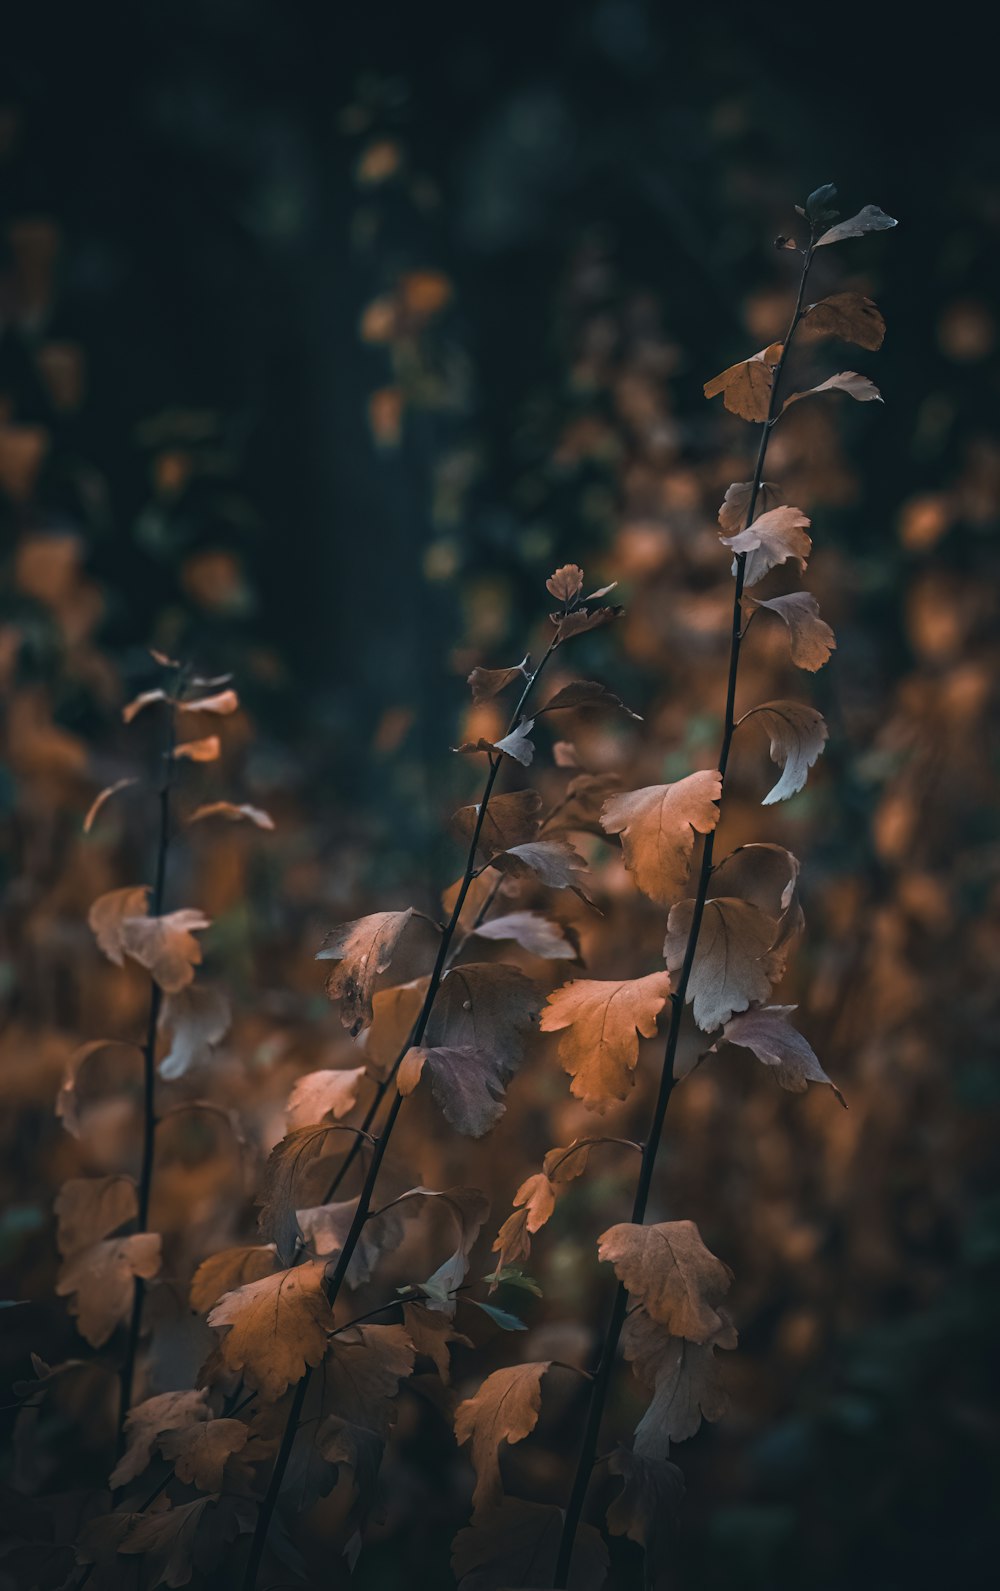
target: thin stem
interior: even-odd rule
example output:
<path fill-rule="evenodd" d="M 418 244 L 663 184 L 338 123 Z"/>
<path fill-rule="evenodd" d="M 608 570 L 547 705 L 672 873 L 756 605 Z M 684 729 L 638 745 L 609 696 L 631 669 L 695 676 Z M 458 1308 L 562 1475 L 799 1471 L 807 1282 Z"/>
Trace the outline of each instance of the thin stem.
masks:
<path fill-rule="evenodd" d="M 666 1114 L 674 1086 L 674 1067 L 686 998 L 711 878 L 716 828 L 705 837 L 691 922 L 679 977 L 671 997 L 672 1009 L 656 1101 L 645 1143 L 631 1217 L 632 1225 L 644 1221 Z M 592 1474 L 607 1396 L 617 1357 L 620 1336 L 628 1308 L 628 1291 L 619 1283 L 593 1382 L 578 1463 L 565 1516 L 553 1582 L 554 1591 L 566 1591 L 576 1536 Z M 744 525 L 751 526 L 762 481 L 770 435 L 778 415 L 777 405 L 780 379 L 792 338 L 801 318 L 805 287 L 814 248 L 814 236 L 805 250 L 795 306 L 773 376 L 767 417 L 763 425 Z M 724 785 L 736 723 L 735 703 L 742 638 L 742 602 L 747 554 L 737 555 L 724 724 L 718 767 Z"/>
<path fill-rule="evenodd" d="M 447 965 L 449 952 L 476 869 L 477 852 L 488 807 L 503 760 L 502 754 L 490 752 L 488 773 L 479 806 L 461 883 L 450 917 L 445 925 L 421 1010 L 405 1048 L 401 1051 L 381 1092 L 385 1094 L 407 1049 L 422 1042 Z M 259 1511 L 244 1576 L 244 1591 L 254 1591 L 269 1531 L 311 1377 L 308 1369 L 296 1388 L 278 1452 Z M 335 1305 L 370 1210 L 379 1172 L 405 1097 L 397 1090 L 382 1130 L 378 1136 L 352 1221 L 332 1275 L 323 1285 L 331 1308 Z M 530 692 L 559 643 L 558 629 L 540 662 L 528 678 L 513 712 L 507 734 L 516 727 Z"/>
<path fill-rule="evenodd" d="M 151 978 L 146 1038 L 143 1048 L 143 1142 L 138 1194 L 138 1232 L 147 1232 L 152 1189 L 157 1121 L 155 1109 L 156 1043 L 162 998 L 161 988 L 155 978 Z M 167 730 L 163 772 L 159 792 L 159 828 L 151 916 L 162 916 L 165 896 L 167 859 L 170 840 L 170 806 L 176 734 L 176 708 L 172 697 L 167 704 Z M 116 1445 L 116 1459 L 120 1459 L 125 1449 L 125 1422 L 131 1407 L 136 1363 L 141 1330 L 145 1285 L 142 1277 L 135 1277 L 133 1303 L 121 1376 L 121 1388 Z"/>

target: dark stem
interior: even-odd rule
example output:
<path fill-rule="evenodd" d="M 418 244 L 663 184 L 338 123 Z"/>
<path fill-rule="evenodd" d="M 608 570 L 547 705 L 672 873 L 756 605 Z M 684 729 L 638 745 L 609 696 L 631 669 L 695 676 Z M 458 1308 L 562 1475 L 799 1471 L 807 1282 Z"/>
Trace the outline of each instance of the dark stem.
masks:
<path fill-rule="evenodd" d="M 656 1102 L 645 1142 L 631 1218 L 632 1224 L 643 1224 L 666 1114 L 674 1084 L 674 1067 L 687 993 L 712 873 L 716 828 L 705 837 L 690 927 L 679 977 L 671 996 L 671 1016 Z M 553 1583 L 554 1591 L 566 1591 L 573 1550 L 593 1469 L 602 1420 L 628 1304 L 627 1289 L 619 1283 L 591 1390 L 583 1439 L 563 1526 Z M 778 363 L 774 370 L 767 418 L 763 424 L 744 526 L 752 524 L 762 480 L 770 435 L 776 419 L 780 378 L 793 335 L 801 317 L 805 287 L 813 252 L 813 239 L 805 250 L 795 306 Z M 746 554 L 737 555 L 724 726 L 718 769 L 724 782 L 735 728 L 735 701 L 742 636 L 742 607 Z"/>
<path fill-rule="evenodd" d="M 462 882 L 449 920 L 443 931 L 422 1007 L 407 1043 L 377 1095 L 375 1107 L 390 1085 L 407 1048 L 421 1044 L 447 964 L 450 949 L 476 869 L 478 847 L 489 803 L 503 760 L 502 753 L 489 753 L 489 767 L 468 852 Z M 272 1518 L 291 1451 L 312 1372 L 308 1369 L 297 1386 L 265 1496 L 259 1510 L 243 1583 L 244 1591 L 254 1591 Z M 331 1277 L 323 1284 L 331 1309 L 335 1305 L 363 1229 L 368 1218 L 379 1172 L 405 1097 L 397 1090 L 382 1130 L 377 1139 L 352 1222 Z M 507 734 L 516 727 L 529 694 L 558 644 L 558 630 L 542 659 L 527 680 L 511 719 Z"/>
<path fill-rule="evenodd" d="M 143 1138 L 138 1194 L 138 1232 L 147 1232 L 152 1188 L 157 1120 L 155 1110 L 156 1042 L 163 993 L 155 978 L 151 978 L 146 1038 L 143 1048 Z M 167 702 L 167 730 L 163 772 L 159 792 L 159 826 L 151 916 L 162 916 L 165 896 L 167 858 L 170 840 L 170 804 L 176 732 L 176 712 L 174 700 Z M 136 1363 L 141 1331 L 145 1287 L 142 1277 L 135 1277 L 133 1303 L 121 1376 L 121 1390 L 116 1443 L 116 1459 L 120 1459 L 125 1449 L 125 1422 L 131 1407 Z"/>

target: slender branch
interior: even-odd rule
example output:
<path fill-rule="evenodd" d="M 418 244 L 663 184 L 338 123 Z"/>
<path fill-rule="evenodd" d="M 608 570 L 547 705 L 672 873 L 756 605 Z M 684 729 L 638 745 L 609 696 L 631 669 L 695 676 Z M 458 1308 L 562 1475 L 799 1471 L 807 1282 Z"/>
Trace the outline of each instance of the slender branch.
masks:
<path fill-rule="evenodd" d="M 399 1065 L 409 1047 L 421 1044 L 448 962 L 449 952 L 475 872 L 478 848 L 488 807 L 502 763 L 503 754 L 490 752 L 488 773 L 479 806 L 460 887 L 449 920 L 445 925 L 421 1010 L 408 1041 L 381 1087 L 383 1097 L 393 1082 Z M 278 1452 L 259 1510 L 243 1583 L 244 1591 L 254 1591 L 270 1526 L 300 1420 L 311 1375 L 308 1369 L 296 1388 Z M 377 1179 L 405 1097 L 397 1089 L 381 1132 L 377 1139 L 351 1224 L 331 1277 L 323 1284 L 331 1309 L 335 1304 L 369 1214 Z M 516 727 L 531 690 L 560 642 L 558 628 L 540 662 L 528 677 L 512 715 L 507 734 Z"/>
<path fill-rule="evenodd" d="M 715 829 L 705 837 L 692 917 L 679 978 L 671 997 L 672 1009 L 656 1102 L 646 1138 L 631 1217 L 632 1224 L 643 1224 L 667 1110 L 674 1085 L 674 1067 L 688 986 L 691 975 L 712 872 Z M 628 1309 L 627 1289 L 619 1283 L 593 1382 L 580 1454 L 565 1516 L 553 1583 L 557 1591 L 566 1591 L 576 1536 L 593 1470 L 603 1414 L 617 1356 L 620 1335 Z M 744 526 L 752 525 L 762 482 L 769 439 L 779 412 L 777 407 L 780 379 L 792 339 L 801 318 L 806 281 L 812 261 L 815 231 L 804 253 L 795 306 L 773 376 L 767 417 L 763 423 Z M 746 553 L 737 555 L 723 734 L 718 769 L 724 784 L 736 722 L 735 701 L 742 638 L 742 600 L 745 577 Z"/>
<path fill-rule="evenodd" d="M 147 1232 L 152 1188 L 157 1120 L 155 1109 L 156 1044 L 162 997 L 159 983 L 151 977 L 146 1039 L 143 1048 L 143 1142 L 138 1194 L 138 1232 Z M 170 801 L 175 760 L 176 722 L 175 700 L 172 696 L 167 703 L 167 730 L 163 772 L 159 792 L 159 825 L 155 875 L 150 915 L 162 916 L 165 895 L 167 859 L 170 841 Z M 116 1459 L 121 1458 L 125 1445 L 125 1422 L 131 1407 L 136 1363 L 141 1330 L 145 1285 L 143 1279 L 137 1276 L 134 1283 L 133 1304 L 121 1374 L 121 1390 L 116 1441 Z"/>

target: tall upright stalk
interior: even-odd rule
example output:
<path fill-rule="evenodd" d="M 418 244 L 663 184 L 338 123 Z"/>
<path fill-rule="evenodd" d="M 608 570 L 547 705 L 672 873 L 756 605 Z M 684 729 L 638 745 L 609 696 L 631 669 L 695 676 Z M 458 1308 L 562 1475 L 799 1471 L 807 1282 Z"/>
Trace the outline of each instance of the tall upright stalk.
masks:
<path fill-rule="evenodd" d="M 686 999 L 713 867 L 715 828 L 705 836 L 692 917 L 679 977 L 671 995 L 671 1015 L 657 1096 L 645 1142 L 631 1216 L 632 1225 L 644 1223 L 665 1117 L 674 1085 L 674 1066 Z M 573 1550 L 594 1465 L 600 1430 L 628 1305 L 627 1289 L 620 1282 L 590 1389 L 585 1428 L 562 1531 L 552 1587 L 564 1591 L 568 1584 Z M 770 435 L 777 416 L 780 379 L 794 334 L 802 316 L 805 287 L 814 252 L 816 232 L 814 227 L 803 256 L 796 303 L 773 375 L 767 418 L 764 419 L 744 526 L 752 525 L 762 481 Z M 725 781 L 735 726 L 735 703 L 740 653 L 744 631 L 742 605 L 747 554 L 737 554 L 723 735 L 717 769 Z"/>
<path fill-rule="evenodd" d="M 459 889 L 450 917 L 444 928 L 421 1010 L 405 1047 L 419 1046 L 429 1022 L 467 895 L 477 871 L 477 852 L 488 807 L 504 757 L 501 752 L 489 752 L 489 767 Z M 310 1383 L 311 1372 L 308 1368 L 296 1388 L 265 1495 L 260 1505 L 243 1583 L 244 1591 L 254 1591 L 270 1527 Z M 405 1097 L 397 1088 L 383 1127 L 376 1140 L 356 1210 L 332 1275 L 324 1283 L 329 1306 L 334 1307 L 369 1214 L 377 1179 Z M 559 629 L 538 664 L 528 677 L 507 728 L 508 735 L 516 728 L 532 689 L 559 644 Z M 366 1127 L 371 1124 L 382 1098 L 395 1078 L 395 1065 L 381 1092 L 377 1093 L 366 1117 Z"/>
<path fill-rule="evenodd" d="M 156 977 L 151 977 L 146 1036 L 143 1048 L 143 1129 L 142 1155 L 138 1191 L 138 1232 L 148 1231 L 154 1165 L 157 1121 L 155 1108 L 156 1040 L 162 1001 L 162 991 Z M 165 897 L 167 860 L 170 842 L 170 809 L 176 735 L 176 707 L 172 696 L 166 703 L 167 729 L 158 799 L 158 832 L 151 916 L 162 916 Z M 133 1303 L 120 1379 L 121 1385 L 116 1443 L 116 1458 L 120 1459 L 125 1449 L 125 1422 L 131 1407 L 136 1363 L 141 1332 L 145 1287 L 143 1277 L 135 1276 Z"/>

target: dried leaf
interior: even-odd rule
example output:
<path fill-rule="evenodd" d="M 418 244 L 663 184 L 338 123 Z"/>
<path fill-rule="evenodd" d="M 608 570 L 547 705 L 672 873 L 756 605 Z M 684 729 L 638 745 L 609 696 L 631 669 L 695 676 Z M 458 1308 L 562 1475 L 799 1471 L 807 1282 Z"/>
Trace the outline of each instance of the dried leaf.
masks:
<path fill-rule="evenodd" d="M 526 1206 L 515 1209 L 502 1225 L 492 1246 L 493 1251 L 499 1255 L 497 1268 L 501 1269 L 529 1258 L 531 1252 L 528 1227 L 529 1212 Z"/>
<path fill-rule="evenodd" d="M 134 1522 L 117 1550 L 124 1556 L 141 1556 L 146 1560 L 142 1583 L 153 1591 L 160 1585 L 175 1588 L 188 1584 L 194 1572 L 195 1539 L 206 1508 L 217 1500 L 211 1496 L 171 1507 L 163 1512 L 134 1516 Z"/>
<path fill-rule="evenodd" d="M 812 388 L 791 394 L 784 402 L 782 412 L 804 398 L 829 391 L 842 391 L 859 402 L 882 401 L 881 394 L 875 385 L 867 378 L 855 372 L 847 371 L 838 373 Z"/>
<path fill-rule="evenodd" d="M 526 657 L 522 663 L 514 667 L 490 670 L 479 667 L 474 668 L 468 677 L 467 682 L 471 688 L 473 703 L 478 705 L 493 699 L 516 680 L 523 682 L 527 677 L 527 665 L 530 660 Z"/>
<path fill-rule="evenodd" d="M 732 483 L 726 491 L 724 500 L 718 511 L 718 521 L 725 536 L 732 536 L 745 529 L 753 482 Z M 762 481 L 758 490 L 754 513 L 754 520 L 782 504 L 782 489 L 775 483 Z"/>
<path fill-rule="evenodd" d="M 591 1149 L 594 1145 L 594 1139 L 575 1140 L 566 1147 L 555 1147 L 547 1152 L 543 1160 L 543 1170 L 555 1185 L 562 1185 L 574 1180 L 585 1173 Z"/>
<path fill-rule="evenodd" d="M 163 1432 L 180 1429 L 208 1421 L 211 1417 L 207 1390 L 203 1389 L 171 1391 L 153 1397 L 133 1407 L 125 1419 L 126 1450 L 109 1477 L 111 1488 L 119 1488 L 136 1479 L 151 1463 L 157 1437 Z"/>
<path fill-rule="evenodd" d="M 830 335 L 856 344 L 875 352 L 881 347 L 886 331 L 885 321 L 872 299 L 858 292 L 841 292 L 806 307 L 801 324 L 801 332 L 816 339 Z"/>
<path fill-rule="evenodd" d="M 286 1123 L 289 1131 L 320 1124 L 330 1114 L 337 1121 L 348 1115 L 357 1102 L 358 1090 L 367 1070 L 363 1067 L 339 1070 L 323 1069 L 306 1074 L 298 1079 L 293 1088 L 286 1107 Z"/>
<path fill-rule="evenodd" d="M 842 1105 L 847 1105 L 840 1091 L 824 1071 L 807 1040 L 790 1025 L 788 1018 L 798 1007 L 793 1005 L 755 1008 L 734 1016 L 726 1023 L 722 1034 L 708 1053 L 716 1053 L 723 1041 L 749 1048 L 763 1064 L 773 1070 L 776 1079 L 782 1088 L 795 1093 L 805 1092 L 810 1082 L 824 1083 L 831 1088 Z"/>
<path fill-rule="evenodd" d="M 607 1510 L 608 1529 L 612 1535 L 625 1536 L 643 1547 L 645 1554 L 644 1585 L 651 1591 L 666 1591 L 672 1574 L 674 1558 L 673 1545 L 685 1487 L 682 1473 L 677 1466 L 663 1459 L 650 1459 L 620 1446 L 609 1460 L 609 1471 L 624 1478 L 624 1489 Z"/>
<path fill-rule="evenodd" d="M 308 1167 L 328 1155 L 332 1147 L 331 1136 L 337 1129 L 328 1123 L 294 1129 L 272 1148 L 265 1170 L 258 1202 L 260 1209 L 258 1224 L 264 1238 L 275 1243 L 278 1257 L 282 1264 L 290 1264 L 301 1236 L 296 1211 L 302 1202 L 301 1175 Z"/>
<path fill-rule="evenodd" d="M 489 1214 L 490 1206 L 488 1198 L 477 1188 L 456 1187 L 440 1191 L 420 1187 L 406 1191 L 393 1206 L 398 1208 L 415 1199 L 439 1200 L 444 1208 L 449 1210 L 458 1233 L 458 1245 L 427 1281 L 421 1284 L 427 1302 L 431 1309 L 453 1316 L 455 1305 L 452 1295 L 461 1287 L 468 1271 L 470 1253 Z"/>
<path fill-rule="evenodd" d="M 178 709 L 183 712 L 207 712 L 226 717 L 236 712 L 240 706 L 236 690 L 228 689 L 199 699 L 178 702 Z"/>
<path fill-rule="evenodd" d="M 550 994 L 539 1025 L 544 1032 L 565 1032 L 559 1043 L 559 1061 L 573 1079 L 570 1091 L 590 1107 L 602 1112 L 609 1102 L 626 1098 L 633 1083 L 639 1048 L 639 1036 L 655 1036 L 657 1015 L 663 1008 L 671 989 L 668 973 L 655 973 L 638 979 L 617 981 L 572 980 Z"/>
<path fill-rule="evenodd" d="M 432 1090 L 447 1119 L 461 1132 L 480 1137 L 503 1114 L 502 1091 L 521 1063 L 525 1041 L 533 1026 L 539 1003 L 534 985 L 517 968 L 504 964 L 470 964 L 452 969 L 442 981 L 440 991 L 424 1033 L 419 1057 L 412 1055 L 405 1076 L 412 1087 L 424 1066 L 430 1071 Z"/>
<path fill-rule="evenodd" d="M 689 876 L 695 831 L 707 835 L 718 824 L 722 782 L 717 771 L 699 771 L 673 784 L 655 785 L 609 797 L 602 810 L 601 823 L 608 834 L 621 834 L 625 865 L 640 890 L 660 905 L 670 906 L 683 891 Z"/>
<path fill-rule="evenodd" d="M 80 1073 L 88 1061 L 101 1053 L 114 1052 L 137 1068 L 141 1066 L 143 1055 L 138 1046 L 115 1040 L 95 1040 L 81 1046 L 73 1052 L 67 1063 L 55 1105 L 55 1113 L 65 1129 L 75 1137 L 79 1137 L 81 1129 L 77 1088 Z"/>
<path fill-rule="evenodd" d="M 694 1019 L 703 1030 L 712 1030 L 749 1005 L 766 1001 L 781 967 L 770 955 L 777 933 L 777 923 L 757 907 L 740 899 L 721 897 L 706 902 L 687 990 L 686 1001 L 693 1004 Z M 664 949 L 668 970 L 678 972 L 683 963 L 693 916 L 693 901 L 685 900 L 670 911 Z"/>
<path fill-rule="evenodd" d="M 268 1401 L 275 1401 L 311 1367 L 318 1365 L 326 1353 L 328 1335 L 335 1323 L 322 1286 L 325 1267 L 324 1262 L 307 1262 L 245 1285 L 223 1296 L 207 1318 L 209 1326 L 226 1329 L 219 1346 L 226 1368 L 238 1373 Z"/>
<path fill-rule="evenodd" d="M 140 915 L 122 917 L 118 930 L 121 950 L 146 969 L 166 994 L 176 994 L 193 981 L 195 966 L 202 962 L 202 949 L 193 935 L 210 927 L 212 920 L 196 909 L 184 909 L 159 917 Z"/>
<path fill-rule="evenodd" d="M 130 1315 L 133 1301 L 135 1277 L 150 1279 L 159 1272 L 161 1261 L 161 1240 L 159 1234 L 143 1233 L 130 1236 L 106 1239 L 76 1251 L 63 1265 L 55 1289 L 58 1296 L 71 1296 L 70 1311 L 76 1318 L 79 1331 L 93 1347 L 101 1347 L 110 1337 L 118 1324 Z"/>
<path fill-rule="evenodd" d="M 178 760 L 188 760 L 199 763 L 205 763 L 217 760 L 220 756 L 221 744 L 218 736 L 211 736 L 180 743 L 173 750 L 173 757 Z"/>
<path fill-rule="evenodd" d="M 373 1001 L 373 1019 L 371 1027 L 360 1036 L 358 1042 L 363 1050 L 367 1069 L 373 1077 L 384 1079 L 405 1049 L 424 1002 L 428 981 L 425 977 L 376 992 Z"/>
<path fill-rule="evenodd" d="M 798 561 L 801 572 L 805 570 L 813 543 L 807 533 L 811 521 L 800 509 L 782 505 L 757 517 L 752 525 L 733 536 L 723 536 L 719 539 L 736 554 L 745 556 L 744 584 L 747 588 L 757 583 L 773 568 L 791 559 Z"/>
<path fill-rule="evenodd" d="M 726 409 L 750 422 L 765 422 L 769 415 L 773 381 L 773 371 L 782 356 L 783 346 L 776 342 L 747 359 L 728 368 L 704 385 L 704 395 L 708 400 L 722 393 Z"/>
<path fill-rule="evenodd" d="M 815 598 L 809 592 L 797 592 L 761 601 L 749 596 L 743 598 L 743 607 L 749 614 L 762 607 L 778 615 L 789 629 L 791 658 L 798 667 L 814 672 L 823 667 L 836 647 L 834 632 L 819 616 L 819 609 Z"/>
<path fill-rule="evenodd" d="M 816 242 L 815 247 L 826 246 L 843 240 L 861 237 L 871 232 L 891 229 L 897 225 L 897 221 L 883 212 L 878 206 L 868 205 L 854 216 L 833 226 L 821 235 Z"/>
<path fill-rule="evenodd" d="M 627 708 L 618 696 L 600 682 L 576 680 L 561 688 L 539 711 L 538 716 L 547 712 L 593 706 L 601 706 L 620 709 L 628 716 L 641 723 L 641 717 Z"/>
<path fill-rule="evenodd" d="M 327 932 L 316 960 L 335 960 L 338 964 L 328 975 L 326 987 L 329 998 L 341 1001 L 341 1021 L 355 1035 L 370 1025 L 373 1017 L 372 1000 L 376 977 L 388 969 L 399 938 L 412 917 L 412 907 L 402 911 L 377 913 L 342 925 Z"/>
<path fill-rule="evenodd" d="M 446 1119 L 461 1133 L 478 1139 L 488 1133 L 505 1111 L 504 1096 L 508 1077 L 502 1056 L 468 1047 L 412 1047 L 403 1059 L 397 1074 L 397 1085 L 401 1094 L 408 1096 L 417 1086 L 426 1067 L 431 1080 L 432 1092 Z"/>
<path fill-rule="evenodd" d="M 207 1313 L 224 1294 L 273 1274 L 278 1267 L 275 1245 L 231 1247 L 211 1256 L 201 1263 L 193 1276 L 190 1289 L 190 1305 L 197 1313 Z"/>
<path fill-rule="evenodd" d="M 224 1471 L 227 1460 L 245 1447 L 250 1435 L 249 1427 L 240 1420 L 229 1418 L 213 1419 L 178 1430 L 174 1428 L 160 1436 L 158 1445 L 164 1457 L 173 1462 L 175 1475 L 182 1484 L 195 1486 L 204 1491 L 217 1492 L 222 1489 Z"/>
<path fill-rule="evenodd" d="M 193 984 L 167 996 L 163 1002 L 158 1026 L 171 1034 L 170 1048 L 159 1064 L 160 1075 L 167 1080 L 174 1080 L 184 1075 L 194 1066 L 210 1061 L 214 1049 L 226 1035 L 231 1024 L 231 1011 L 228 1000 L 222 991 L 209 985 Z"/>
<path fill-rule="evenodd" d="M 162 689 L 154 689 L 142 693 L 129 702 L 122 710 L 122 718 L 125 724 L 130 724 L 146 707 L 169 700 L 166 694 Z"/>
<path fill-rule="evenodd" d="M 138 1201 L 135 1181 L 126 1175 L 109 1175 L 98 1178 L 73 1178 L 63 1184 L 54 1202 L 54 1210 L 57 1220 L 57 1242 L 60 1254 L 66 1258 L 108 1236 L 138 1215 Z"/>
<path fill-rule="evenodd" d="M 226 801 L 219 801 L 198 806 L 190 815 L 187 821 L 191 824 L 215 817 L 220 817 L 231 822 L 247 821 L 262 830 L 271 831 L 275 829 L 274 821 L 266 811 L 248 804 L 237 805 Z"/>
<path fill-rule="evenodd" d="M 487 857 L 534 839 L 538 832 L 540 824 L 541 797 L 533 790 L 525 790 L 491 797 L 481 827 L 478 850 Z M 479 813 L 479 805 L 460 808 L 452 817 L 452 828 L 459 839 L 468 847 L 471 843 Z"/>
<path fill-rule="evenodd" d="M 417 1355 L 433 1360 L 443 1385 L 450 1385 L 450 1345 L 455 1344 L 467 1347 L 473 1347 L 471 1339 L 455 1331 L 451 1320 L 439 1310 L 431 1310 L 425 1304 L 417 1302 L 405 1302 L 403 1308 L 403 1319 L 404 1329 Z"/>
<path fill-rule="evenodd" d="M 624 1223 L 608 1229 L 598 1240 L 599 1258 L 612 1264 L 618 1278 L 651 1318 L 667 1328 L 670 1333 L 696 1343 L 707 1343 L 725 1329 L 727 1322 L 717 1309 L 731 1286 L 733 1272 L 705 1247 L 696 1224 L 688 1220 L 646 1225 Z"/>
<path fill-rule="evenodd" d="M 90 833 L 99 814 L 106 802 L 117 793 L 140 782 L 135 776 L 121 779 L 101 790 L 92 803 L 83 821 L 82 830 L 85 835 Z"/>
<path fill-rule="evenodd" d="M 384 1213 L 369 1217 L 362 1228 L 345 1275 L 345 1282 L 352 1289 L 362 1286 L 369 1280 L 380 1259 L 399 1247 L 405 1235 L 404 1215 L 411 1214 L 404 1206 L 392 1206 Z M 342 1252 L 359 1206 L 359 1196 L 347 1200 L 297 1210 L 298 1223 L 311 1252 L 328 1262 Z"/>
<path fill-rule="evenodd" d="M 581 607 L 568 614 L 557 613 L 550 615 L 551 622 L 558 627 L 557 644 L 561 645 L 573 638 L 615 621 L 623 615 L 625 610 L 622 606 L 611 606 L 588 610 Z"/>
<path fill-rule="evenodd" d="M 651 1396 L 651 1403 L 637 1426 L 634 1446 L 636 1454 L 647 1459 L 666 1459 L 671 1442 L 684 1441 L 698 1432 L 702 1419 L 721 1420 L 728 1408 L 728 1397 L 720 1377 L 714 1349 L 736 1347 L 737 1335 L 724 1310 L 718 1311 L 724 1327 L 701 1345 L 673 1335 L 639 1306 L 628 1314 L 621 1335 L 623 1354 L 632 1364 L 636 1377 Z"/>
<path fill-rule="evenodd" d="M 567 937 L 561 926 L 535 912 L 521 911 L 508 914 L 482 922 L 474 931 L 478 937 L 494 941 L 513 940 L 528 952 L 543 959 L 558 960 L 575 960 L 578 953 L 577 948 Z"/>
<path fill-rule="evenodd" d="M 582 590 L 584 578 L 582 569 L 573 563 L 559 567 L 546 581 L 546 588 L 552 597 L 568 605 L 574 601 Z"/>
<path fill-rule="evenodd" d="M 478 1512 L 471 1524 L 457 1533 L 453 1544 L 452 1569 L 459 1583 L 459 1591 L 510 1591 L 551 1585 L 555 1570 L 564 1517 L 559 1507 L 505 1497 L 500 1506 Z M 601 1591 L 608 1568 L 608 1555 L 600 1535 L 592 1526 L 582 1525 L 577 1532 L 570 1568 L 569 1591 Z"/>
<path fill-rule="evenodd" d="M 460 1403 L 455 1414 L 455 1433 L 458 1444 L 472 1443 L 472 1461 L 477 1479 L 473 1497 L 474 1512 L 500 1505 L 504 1497 L 499 1461 L 499 1448 L 502 1441 L 512 1445 L 526 1437 L 534 1430 L 541 1408 L 541 1379 L 550 1366 L 551 1360 L 502 1368 L 488 1376 L 473 1397 Z"/>
<path fill-rule="evenodd" d="M 578 873 L 587 871 L 587 863 L 567 841 L 559 839 L 534 840 L 513 847 L 491 858 L 490 865 L 503 873 L 515 878 L 536 877 L 546 886 L 557 889 L 569 888 L 581 893 Z"/>
<path fill-rule="evenodd" d="M 115 890 L 104 894 L 94 901 L 88 914 L 88 923 L 100 949 L 114 965 L 121 967 L 124 963 L 124 948 L 122 944 L 122 923 L 127 919 L 143 916 L 146 911 L 149 891 L 147 886 L 134 886 Z"/>
<path fill-rule="evenodd" d="M 331 1438 L 338 1436 L 344 1425 L 373 1433 L 384 1441 L 393 1423 L 395 1397 L 400 1383 L 412 1374 L 415 1356 L 414 1345 L 401 1325 L 372 1325 L 364 1324 L 336 1334 L 331 1340 L 323 1371 L 326 1384 L 325 1405 L 336 1411 L 332 1419 L 325 1420 L 317 1436 L 317 1445 L 328 1452 Z"/>
<path fill-rule="evenodd" d="M 740 722 L 755 716 L 770 739 L 770 759 L 783 770 L 779 780 L 762 801 L 762 805 L 769 805 L 788 798 L 804 787 L 810 769 L 824 749 L 829 732 L 822 716 L 815 708 L 788 700 L 764 704 L 749 711 Z"/>
<path fill-rule="evenodd" d="M 521 720 L 515 729 L 496 741 L 490 741 L 483 737 L 474 742 L 466 742 L 452 749 L 461 754 L 471 754 L 481 751 L 489 751 L 497 750 L 526 767 L 530 765 L 533 759 L 535 748 L 530 736 L 534 723 L 534 719 L 526 718 Z"/>

